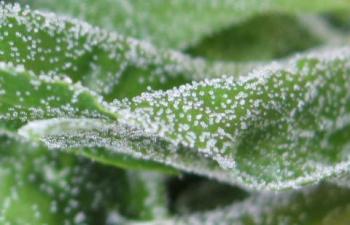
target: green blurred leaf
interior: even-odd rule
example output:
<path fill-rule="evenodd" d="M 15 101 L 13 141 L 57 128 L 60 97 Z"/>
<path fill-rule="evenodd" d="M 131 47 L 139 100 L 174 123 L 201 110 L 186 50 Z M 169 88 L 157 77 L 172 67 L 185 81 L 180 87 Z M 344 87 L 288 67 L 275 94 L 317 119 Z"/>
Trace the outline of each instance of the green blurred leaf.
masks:
<path fill-rule="evenodd" d="M 239 202 L 248 197 L 249 195 L 248 193 L 239 187 L 217 182 L 214 180 L 207 180 L 209 179 L 195 177 L 191 175 L 192 180 L 183 180 L 183 178 L 177 178 L 178 182 L 179 189 L 175 196 L 173 196 L 173 205 L 171 205 L 172 209 L 176 214 L 174 215 L 187 215 L 191 213 L 202 212 L 215 209 L 224 207 L 232 204 L 235 202 Z"/>
<path fill-rule="evenodd" d="M 19 225 L 26 224 L 30 225 L 75 224 L 106 224 L 119 213 L 125 217 L 146 220 L 160 218 L 166 214 L 166 202 L 162 175 L 150 172 L 128 172 L 108 166 L 103 165 L 69 153 L 57 151 L 49 151 L 45 147 L 26 141 L 14 133 L 0 130 L 0 200 L 0 223 Z M 120 216 L 116 217 L 120 223 L 125 220 Z"/>
<path fill-rule="evenodd" d="M 231 25 L 240 22 L 257 13 L 269 11 L 286 11 L 291 12 L 300 11 L 315 12 L 346 7 L 350 7 L 348 0 L 315 0 L 311 1 L 299 0 L 241 0 L 237 1 L 223 0 L 169 0 L 165 1 L 161 0 L 135 0 L 131 1 L 119 0 L 86 0 L 83 5 L 80 1 L 70 0 L 18 0 L 22 3 L 27 3 L 35 8 L 42 9 L 69 15 L 80 18 L 96 25 L 114 30 L 126 36 L 130 36 L 149 41 L 161 47 L 182 48 L 186 47 L 196 42 L 204 37 Z"/>
<path fill-rule="evenodd" d="M 165 217 L 167 214 L 167 204 L 165 184 L 165 176 L 160 174 L 151 172 L 129 171 L 125 177 L 125 187 L 121 191 L 121 202 L 124 207 L 120 209 L 120 212 L 130 218 L 135 218 L 139 220 L 150 220 Z"/>
<path fill-rule="evenodd" d="M 0 161 L 0 220 L 1 224 L 7 224 L 20 225 L 24 224 L 33 225 L 73 224 L 77 225 L 90 224 L 106 224 L 110 214 L 115 214 L 120 207 L 125 207 L 122 202 L 123 194 L 116 191 L 123 188 L 125 184 L 122 181 L 124 172 L 115 168 L 104 166 L 86 159 L 61 152 L 49 151 L 43 147 L 23 140 L 23 138 L 8 132 L 0 131 L 0 152 L 1 156 Z"/>
<path fill-rule="evenodd" d="M 188 48 L 186 52 L 194 56 L 201 56 L 211 60 L 235 60 L 239 61 L 260 60 L 269 60 L 284 57 L 294 53 L 318 46 L 325 41 L 307 26 L 296 16 L 288 14 L 274 13 L 257 15 L 242 23 L 236 24 L 204 38 L 197 44 Z"/>
<path fill-rule="evenodd" d="M 321 184 L 321 185 L 303 190 L 289 192 L 280 194 L 268 193 L 253 196 L 244 201 L 225 208 L 220 208 L 212 211 L 180 217 L 175 217 L 174 219 L 162 220 L 146 223 L 126 223 L 136 225 L 184 225 L 193 224 L 210 225 L 214 224 L 221 225 L 274 225 L 279 224 L 288 225 L 292 225 L 296 224 L 301 225 L 347 225 L 350 219 L 350 208 L 348 204 L 350 197 L 350 190 L 327 184 Z"/>
<path fill-rule="evenodd" d="M 349 10 L 347 9 L 338 9 L 340 10 L 336 10 L 329 12 L 324 13 L 323 16 L 330 24 L 344 32 L 349 33 L 350 31 L 350 23 Z"/>

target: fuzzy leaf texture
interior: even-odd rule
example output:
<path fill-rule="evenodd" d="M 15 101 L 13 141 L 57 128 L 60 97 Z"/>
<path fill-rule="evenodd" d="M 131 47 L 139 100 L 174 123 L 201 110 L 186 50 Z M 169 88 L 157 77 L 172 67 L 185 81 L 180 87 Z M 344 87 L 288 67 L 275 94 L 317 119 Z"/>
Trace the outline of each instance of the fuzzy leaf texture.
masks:
<path fill-rule="evenodd" d="M 314 13 L 349 7 L 346 0 L 328 1 L 251 0 L 247 1 L 182 0 L 158 1 L 87 0 L 84 4 L 71 0 L 55 1 L 21 0 L 19 5 L 0 4 L 0 224 L 58 225 L 176 224 L 301 225 L 347 224 L 350 219 L 348 182 L 350 126 L 350 48 L 345 45 L 349 40 L 345 32 L 333 25 L 329 18 L 302 13 Z M 204 191 L 225 186 L 234 199 L 214 189 L 211 204 L 200 201 L 204 209 L 211 209 L 223 202 L 226 207 L 204 212 L 197 212 L 190 202 L 202 197 Z M 200 176 L 209 186 L 194 182 L 188 192 L 173 187 L 171 175 Z M 257 62 L 287 55 L 322 44 L 332 45 L 270 62 Z M 172 214 L 177 204 L 190 214 L 164 218 Z M 343 187 L 321 182 L 325 180 Z M 36 10 L 21 5 L 27 3 Z M 214 180 L 225 183 L 217 186 Z"/>
<path fill-rule="evenodd" d="M 95 25 L 114 30 L 121 34 L 152 42 L 158 46 L 172 48 L 185 48 L 195 44 L 203 38 L 232 25 L 243 21 L 256 14 L 272 11 L 295 12 L 316 12 L 341 8 L 348 7 L 348 2 L 345 0 L 313 0 L 312 2 L 301 0 L 206 0 L 196 1 L 198 0 L 150 0 L 146 1 L 140 0 L 127 1 L 123 0 L 99 0 L 101 1 L 87 0 L 84 5 L 74 0 L 19 0 L 20 3 L 31 5 L 33 8 L 47 10 L 67 15 L 78 17 Z"/>
<path fill-rule="evenodd" d="M 231 183 L 237 183 L 253 188 L 281 189 L 316 181 L 340 171 L 345 171 L 346 165 L 342 147 L 347 145 L 345 141 L 332 139 L 332 132 L 344 132 L 346 141 L 346 129 L 337 127 L 337 120 L 346 119 L 347 49 L 332 50 L 327 58 L 325 53 L 299 57 L 288 64 L 265 68 L 238 80 L 232 78 L 202 81 L 164 92 L 144 94 L 127 102 L 117 102 L 112 105 L 106 103 L 95 94 L 72 89 L 69 83 L 52 82 L 50 77 L 19 74 L 12 76 L 11 72 L 3 71 L 3 110 L 2 119 L 12 127 L 16 128 L 32 120 L 62 117 L 96 118 L 115 121 L 116 125 L 105 125 L 106 121 L 88 123 L 84 121 L 83 125 L 66 126 L 66 130 L 54 130 L 65 138 L 48 138 L 58 142 L 48 142 L 49 146 L 67 148 L 95 147 L 112 148 L 119 152 L 136 158 L 153 160 L 176 168 L 209 176 Z M 39 21 L 47 18 L 39 14 L 32 14 L 27 10 L 4 7 L 4 21 L 11 20 L 11 15 L 30 14 L 25 17 L 12 17 L 18 24 L 39 29 L 38 22 L 31 22 L 31 16 Z M 64 28 L 66 20 L 49 17 L 48 22 Z M 339 148 L 339 154 L 323 154 L 322 148 L 328 149 Z M 324 97 L 336 94 L 345 100 L 335 102 Z M 75 139 L 74 135 L 91 135 L 96 138 Z M 73 132 L 76 127 L 82 127 L 83 133 Z M 119 148 L 113 141 L 121 142 L 124 147 Z M 324 125 L 326 118 L 334 123 Z M 8 25 L 10 30 L 17 26 Z M 63 132 L 73 133 L 70 137 Z M 13 84 L 21 88 L 15 90 Z M 62 97 L 58 98 L 59 93 L 64 93 Z M 33 101 L 26 100 L 26 95 Z M 18 38 L 26 38 L 17 34 Z M 73 119 L 69 124 L 75 124 Z M 112 140 L 106 141 L 112 135 Z M 316 150 L 310 149 L 309 144 Z M 132 140 L 124 140 L 128 137 Z M 325 168 L 320 172 L 319 168 Z"/>
<path fill-rule="evenodd" d="M 57 119 L 48 121 L 34 122 L 21 129 L 19 133 L 40 136 L 52 148 L 102 147 L 132 155 L 137 158 L 151 159 L 180 169 L 201 174 L 227 182 L 239 184 L 257 189 L 283 189 L 307 184 L 346 171 L 348 163 L 347 149 L 348 129 L 348 70 L 349 48 L 334 50 L 325 50 L 291 59 L 289 63 L 264 68 L 236 81 L 232 78 L 209 80 L 194 83 L 163 92 L 145 93 L 128 101 L 118 101 L 113 104 L 105 104 L 105 110 L 115 115 L 115 124 L 98 120 L 63 120 Z"/>
<path fill-rule="evenodd" d="M 252 63 L 209 63 L 199 59 L 192 59 L 178 52 L 169 50 L 158 50 L 149 43 L 122 36 L 118 33 L 108 32 L 80 21 L 56 16 L 50 13 L 44 13 L 23 8 L 18 5 L 13 6 L 1 4 L 0 15 L 0 60 L 17 65 L 23 65 L 25 69 L 36 74 L 68 76 L 74 82 L 80 82 L 85 86 L 99 93 L 107 100 L 112 100 L 116 98 L 132 97 L 140 94 L 148 88 L 155 89 L 166 89 L 195 80 L 200 80 L 206 77 L 217 77 L 223 74 L 228 73 L 236 76 L 250 70 L 256 64 Z"/>
<path fill-rule="evenodd" d="M 156 210 L 158 219 L 165 205 L 159 202 L 160 197 L 143 194 L 149 190 L 143 183 L 137 183 L 138 191 L 129 190 L 130 176 L 133 176 L 133 183 L 137 182 L 139 176 L 143 176 L 152 181 L 152 189 L 161 194 L 163 190 L 157 190 L 157 174 L 147 173 L 132 174 L 116 168 L 100 164 L 87 159 L 62 152 L 49 151 L 43 146 L 25 141 L 20 136 L 0 129 L 0 139 L 1 143 L 0 176 L 1 181 L 0 186 L 0 224 L 56 225 L 67 224 L 110 224 L 112 220 L 114 224 L 123 224 L 123 218 L 117 213 L 129 210 L 137 201 L 137 207 L 142 208 L 142 198 L 147 195 L 146 208 L 141 218 L 148 219 L 153 214 L 152 210 Z M 134 195 L 131 199 L 132 194 L 138 194 L 137 199 Z"/>

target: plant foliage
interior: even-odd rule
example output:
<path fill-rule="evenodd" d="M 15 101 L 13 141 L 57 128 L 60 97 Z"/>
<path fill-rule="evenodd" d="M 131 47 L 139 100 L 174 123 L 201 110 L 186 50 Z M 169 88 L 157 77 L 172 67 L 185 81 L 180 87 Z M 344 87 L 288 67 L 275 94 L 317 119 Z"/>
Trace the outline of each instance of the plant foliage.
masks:
<path fill-rule="evenodd" d="M 302 1 L 281 0 L 247 1 L 209 0 L 133 1 L 111 0 L 65 1 L 22 0 L 0 4 L 0 224 L 54 225 L 179 224 L 303 225 L 348 224 L 350 220 L 348 180 L 350 161 L 350 58 L 348 18 L 344 12 L 350 8 L 350 3 L 345 0 Z"/>

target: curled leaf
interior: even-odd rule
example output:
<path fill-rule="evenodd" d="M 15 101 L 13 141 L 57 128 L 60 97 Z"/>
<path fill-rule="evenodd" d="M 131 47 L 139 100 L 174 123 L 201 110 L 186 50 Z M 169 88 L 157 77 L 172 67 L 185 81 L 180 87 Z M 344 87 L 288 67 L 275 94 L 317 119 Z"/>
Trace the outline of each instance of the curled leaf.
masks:
<path fill-rule="evenodd" d="M 348 89 L 350 85 L 348 64 L 350 53 L 348 47 L 334 50 L 326 50 L 299 56 L 284 64 L 275 64 L 262 70 L 258 70 L 237 81 L 232 78 L 208 80 L 194 83 L 163 92 L 145 93 L 129 101 L 117 102 L 113 105 L 106 105 L 106 110 L 111 110 L 116 116 L 115 124 L 101 120 L 60 120 L 33 122 L 19 130 L 23 135 L 39 137 L 52 148 L 102 147 L 141 159 L 150 159 L 179 169 L 204 175 L 226 182 L 243 185 L 255 189 L 284 189 L 316 182 L 327 177 L 346 172 L 349 164 L 347 153 L 348 149 L 349 93 Z"/>

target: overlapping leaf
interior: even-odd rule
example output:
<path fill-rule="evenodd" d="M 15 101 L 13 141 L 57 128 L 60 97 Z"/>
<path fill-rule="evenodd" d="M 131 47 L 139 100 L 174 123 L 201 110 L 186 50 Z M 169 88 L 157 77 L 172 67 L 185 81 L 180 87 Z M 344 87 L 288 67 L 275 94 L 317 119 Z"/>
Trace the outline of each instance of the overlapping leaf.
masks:
<path fill-rule="evenodd" d="M 103 105 L 103 101 L 90 91 L 78 85 L 73 85 L 66 81 L 62 80 L 55 80 L 46 76 L 42 76 L 38 77 L 30 73 L 23 72 L 21 68 L 17 69 L 9 67 L 5 64 L 0 64 L 0 77 L 1 75 L 0 87 L 2 91 L 0 99 L 0 122 L 1 127 L 12 130 L 16 130 L 28 122 L 33 120 L 54 118 L 58 117 L 63 118 L 82 118 L 98 118 L 109 121 L 115 119 L 115 114 L 106 110 Z M 123 155 L 114 155 L 113 160 L 109 159 L 109 153 L 101 150 L 92 156 L 87 151 L 83 154 L 103 162 L 128 168 L 147 167 L 163 170 L 169 170 L 155 163 L 135 160 Z"/>
<path fill-rule="evenodd" d="M 205 63 L 200 60 L 192 60 L 175 52 L 155 50 L 152 46 L 135 40 L 121 37 L 115 34 L 108 33 L 77 21 L 63 19 L 37 13 L 33 13 L 27 9 L 20 9 L 17 5 L 13 6 L 1 4 L 1 45 L 0 60 L 21 66 L 22 70 L 27 70 L 35 72 L 39 79 L 34 78 L 32 72 L 32 80 L 26 80 L 26 74 L 22 78 L 22 82 L 15 82 L 10 76 L 6 76 L 3 89 L 11 90 L 2 100 L 2 127 L 16 129 L 21 125 L 31 120 L 41 118 L 76 116 L 93 117 L 100 117 L 100 113 L 104 114 L 87 89 L 76 85 L 75 94 L 65 83 L 81 81 L 85 85 L 96 91 L 106 95 L 112 92 L 113 97 L 131 96 L 140 93 L 148 87 L 155 88 L 165 88 L 169 85 L 180 84 L 189 80 L 186 76 L 192 76 L 193 71 L 201 70 Z M 165 206 L 164 195 L 154 195 L 153 188 L 162 189 L 162 181 L 158 182 L 157 179 L 147 180 L 142 173 L 126 172 L 130 178 L 125 180 L 133 180 L 127 188 L 123 188 L 124 202 L 123 213 L 134 218 L 150 219 L 166 211 Z M 170 171 L 165 167 L 152 162 L 135 160 L 125 155 L 110 154 L 102 149 L 94 150 L 99 152 L 90 153 L 91 149 L 77 149 L 77 154 L 83 155 L 103 163 L 125 168 L 144 168 Z M 133 89 L 127 88 L 135 82 L 141 84 Z M 8 75 L 16 75 L 14 71 L 2 71 Z M 46 95 L 42 95 L 42 89 L 51 90 Z M 136 182 L 138 187 L 137 191 L 130 186 Z M 121 79 L 123 85 L 115 88 Z M 96 83 L 96 75 L 101 82 Z M 27 102 L 23 106 L 18 101 Z M 108 77 L 101 77 L 107 73 Z M 114 91 L 107 87 L 114 87 Z M 5 103 L 12 103 L 12 107 Z M 171 73 L 169 77 L 166 73 Z M 123 64 L 122 68 L 119 64 Z"/>
<path fill-rule="evenodd" d="M 124 171 L 89 161 L 86 157 L 108 165 L 136 169 L 155 169 L 165 172 L 172 172 L 176 169 L 199 174 L 225 182 L 259 190 L 293 188 L 337 175 L 347 177 L 349 164 L 350 72 L 350 48 L 329 49 L 304 55 L 248 73 L 257 64 L 213 63 L 188 57 L 177 52 L 157 49 L 150 44 L 105 31 L 76 20 L 0 3 L 0 61 L 6 62 L 0 64 L 0 127 L 4 129 L 0 133 L 0 178 L 0 222 L 9 223 L 50 224 L 111 224 L 126 223 L 118 214 L 144 220 L 166 215 L 165 197 L 162 174 Z M 99 5 L 93 10 L 81 11 L 81 17 L 100 25 L 105 23 L 105 18 L 119 18 L 114 25 L 105 25 L 115 28 L 121 33 L 156 42 L 160 46 L 183 47 L 198 40 L 204 35 L 265 10 L 283 9 L 289 12 L 298 9 L 316 11 L 345 5 L 346 1 L 315 1 L 311 3 L 302 1 L 245 1 L 242 10 L 236 1 L 166 1 L 128 1 L 133 10 L 111 15 L 107 7 L 123 1 L 91 1 Z M 348 191 L 327 184 L 317 188 L 274 196 L 270 194 L 261 194 L 235 206 L 207 213 L 156 222 L 154 224 L 213 224 L 276 224 L 345 223 L 349 220 Z M 70 1 L 56 2 L 69 7 L 68 14 L 81 10 L 81 5 Z M 52 3 L 35 0 L 30 2 L 40 9 Z M 142 10 L 149 16 L 122 17 Z M 150 89 L 170 89 L 166 91 L 144 92 Z M 202 18 L 188 24 L 188 18 Z M 233 76 L 210 79 L 228 73 Z M 103 14 L 96 14 L 96 9 L 102 9 Z M 70 150 L 71 154 L 54 149 Z M 173 9 L 181 9 L 178 13 L 172 14 Z M 26 138 L 22 141 L 15 132 Z M 41 140 L 46 146 L 34 143 Z M 189 14 L 183 8 L 192 8 Z M 57 4 L 55 10 L 63 12 Z M 265 210 L 262 205 L 272 206 Z M 120 101 L 124 96 L 130 99 Z M 249 76 L 238 77 L 243 73 Z"/>
<path fill-rule="evenodd" d="M 236 180 L 252 186 L 256 185 L 279 189 L 314 181 L 338 172 L 347 170 L 348 160 L 347 153 L 348 149 L 349 83 L 349 48 L 332 51 L 317 52 L 313 54 L 299 57 L 291 61 L 289 65 L 276 65 L 261 71 L 257 71 L 249 76 L 238 81 L 231 79 L 222 79 L 206 81 L 183 86 L 169 91 L 142 95 L 133 99 L 125 111 L 120 111 L 119 120 L 137 127 L 142 127 L 146 133 L 156 134 L 177 146 L 181 146 L 189 151 L 195 151 L 216 161 L 227 174 L 217 178 L 229 181 Z"/>
<path fill-rule="evenodd" d="M 280 189 L 293 187 L 316 181 L 338 173 L 345 172 L 349 163 L 347 153 L 348 149 L 349 85 L 349 71 L 348 64 L 350 53 L 348 47 L 335 50 L 326 50 L 298 57 L 285 64 L 274 64 L 237 81 L 229 78 L 201 81 L 163 92 L 145 93 L 129 101 L 117 102 L 113 105 L 106 105 L 106 110 L 114 111 L 116 117 L 115 125 L 102 120 L 58 119 L 31 123 L 19 131 L 24 135 L 31 137 L 41 137 L 52 148 L 102 147 L 143 159 L 151 159 L 183 170 L 201 174 L 231 183 L 236 183 L 258 189 Z"/>
<path fill-rule="evenodd" d="M 23 65 L 27 71 L 32 71 L 36 74 L 55 75 L 66 75 L 74 82 L 80 82 L 85 86 L 103 95 L 106 100 L 111 100 L 115 98 L 132 97 L 137 95 L 148 89 L 166 89 L 195 80 L 199 80 L 205 77 L 213 77 L 228 73 L 235 76 L 247 71 L 254 65 L 247 63 L 213 63 L 207 63 L 199 59 L 192 59 L 175 51 L 158 50 L 151 45 L 147 43 L 130 38 L 126 38 L 115 33 L 111 33 L 89 25 L 80 21 L 64 18 L 32 11 L 26 8 L 22 8 L 18 5 L 7 5 L 0 3 L 0 61 L 7 62 L 17 65 Z"/>
<path fill-rule="evenodd" d="M 3 95 L 0 102 L 1 114 L 1 126 L 5 128 L 14 130 L 29 120 L 37 118 L 43 118 L 73 116 L 95 116 L 107 118 L 114 115 L 103 111 L 90 91 L 78 86 L 68 86 L 67 81 L 54 80 L 48 77 L 41 76 L 40 79 L 32 74 L 27 74 L 22 71 L 11 69 L 5 70 L 6 66 L 2 64 L 1 78 L 2 82 L 1 89 Z M 159 183 L 155 177 L 150 184 L 145 179 L 139 183 L 138 188 L 142 188 L 143 192 L 133 190 L 129 188 L 130 183 L 129 172 L 122 172 L 116 174 L 115 180 L 120 181 L 119 188 L 121 193 L 118 199 L 109 199 L 117 204 L 122 205 L 121 209 L 125 209 L 130 206 L 129 200 L 136 201 L 139 207 L 133 211 L 133 215 L 127 215 L 134 218 L 152 219 L 155 215 L 155 210 L 162 206 L 164 211 L 165 202 L 158 202 L 163 196 L 154 196 L 149 193 L 155 187 L 163 181 L 160 178 Z M 23 154 L 23 160 L 40 160 L 46 157 L 50 157 L 51 153 L 46 149 L 40 150 L 41 155 L 35 155 L 31 158 L 31 151 L 40 151 L 35 146 L 31 147 L 21 143 L 18 137 L 10 140 L 12 146 L 8 147 L 5 140 L 1 140 L 1 150 L 9 152 L 9 157 L 3 158 L 6 163 L 13 163 L 12 160 L 19 164 L 19 158 L 14 156 L 11 152 L 18 151 L 18 154 Z M 114 155 L 114 160 L 110 163 L 106 162 L 105 158 L 109 158 L 107 152 L 100 149 L 100 154 L 96 154 L 89 157 L 101 162 L 126 168 L 148 168 L 167 171 L 167 169 L 155 163 L 144 161 L 139 161 L 123 155 Z M 8 185 L 6 180 L 13 179 L 8 173 L 8 178 L 4 179 L 3 185 L 7 185 L 7 191 L 15 191 L 19 188 L 18 192 L 23 192 L 23 194 L 15 205 L 5 217 L 4 221 L 17 221 L 15 211 L 19 210 L 24 210 L 28 211 L 30 207 L 27 203 L 23 203 L 21 198 L 26 199 L 27 192 L 32 185 L 35 191 L 39 191 L 34 188 L 40 186 L 40 183 L 24 184 L 22 188 L 15 185 L 11 189 L 11 184 L 24 182 L 22 177 L 16 177 L 17 180 Z M 39 218 L 34 218 L 30 219 L 24 216 L 17 219 L 23 221 L 28 220 L 32 224 L 38 224 Z M 75 161 L 69 164 L 65 164 L 64 170 L 71 171 L 76 171 L 75 165 Z M 58 194 L 46 200 L 48 203 L 52 204 L 60 198 Z M 28 173 L 37 174 L 40 170 L 34 172 L 34 167 L 29 164 L 27 170 Z M 133 175 L 132 179 L 134 184 L 143 173 Z M 46 184 L 48 189 L 52 188 L 53 184 L 44 180 L 42 185 Z M 34 197 L 30 201 L 33 205 L 37 201 L 41 202 L 40 198 Z M 58 216 L 64 218 L 61 212 L 53 216 L 55 222 Z M 85 204 L 80 199 L 76 199 L 74 204 Z M 47 213 L 38 207 L 36 214 Z M 81 170 L 88 170 L 88 165 L 81 165 Z M 11 173 L 21 174 L 23 172 L 14 170 Z M 63 177 L 61 182 L 65 182 L 70 177 Z M 49 158 L 47 162 L 54 162 L 55 158 Z M 104 214 L 99 221 L 108 218 Z M 57 174 L 53 174 L 51 179 L 56 179 Z M 71 155 L 72 160 L 79 156 Z M 37 166 L 41 168 L 45 168 L 43 164 Z M 77 209 L 84 211 L 80 205 Z M 67 216 L 71 219 L 74 219 L 73 215 Z M 42 219 L 50 224 L 47 218 Z M 6 164 L 2 169 L 6 171 Z M 7 152 L 1 152 L 3 156 Z M 129 195 L 124 191 L 128 190 Z M 83 188 L 79 186 L 79 191 Z M 125 210 L 123 214 L 128 214 Z M 25 145 L 28 149 L 24 150 Z M 84 154 L 88 155 L 87 150 Z M 112 178 L 105 177 L 107 180 Z M 35 214 L 29 213 L 28 216 Z M 137 193 L 138 197 L 133 195 Z M 58 155 L 63 154 L 57 152 Z M 151 185 L 150 187 L 144 185 Z"/>

